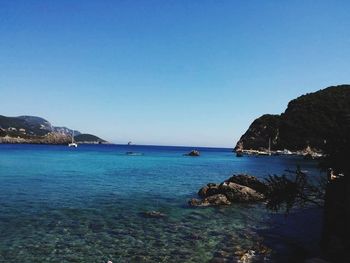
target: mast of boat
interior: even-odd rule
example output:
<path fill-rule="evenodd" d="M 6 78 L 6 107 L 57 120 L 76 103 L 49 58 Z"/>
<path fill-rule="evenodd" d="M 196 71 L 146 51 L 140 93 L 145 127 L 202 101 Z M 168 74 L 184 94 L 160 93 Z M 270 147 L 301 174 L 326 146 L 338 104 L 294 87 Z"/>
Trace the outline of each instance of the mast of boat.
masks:
<path fill-rule="evenodd" d="M 268 153 L 271 157 L 271 138 L 269 138 L 269 146 Z"/>
<path fill-rule="evenodd" d="M 74 130 L 72 130 L 72 136 L 71 134 L 72 138 L 72 142 L 67 145 L 70 147 L 77 147 L 78 146 L 77 143 L 74 142 Z"/>

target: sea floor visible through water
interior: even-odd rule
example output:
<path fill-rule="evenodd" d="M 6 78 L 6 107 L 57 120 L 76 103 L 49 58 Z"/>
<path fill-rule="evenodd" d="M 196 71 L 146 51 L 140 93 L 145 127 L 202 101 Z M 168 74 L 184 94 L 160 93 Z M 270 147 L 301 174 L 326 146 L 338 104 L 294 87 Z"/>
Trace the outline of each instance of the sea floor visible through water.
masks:
<path fill-rule="evenodd" d="M 320 175 L 316 162 L 293 157 L 274 156 L 270 157 L 247 157 L 237 158 L 230 149 L 200 148 L 201 157 L 182 156 L 193 148 L 183 147 L 131 146 L 113 145 L 82 145 L 75 149 L 64 146 L 36 145 L 0 145 L 0 262 L 108 262 L 202 262 L 234 262 L 243 256 L 250 262 L 285 262 L 298 252 L 306 254 L 317 250 L 322 211 L 314 208 L 292 211 L 288 218 L 282 213 L 271 213 L 262 205 L 235 204 L 229 207 L 211 208 L 190 208 L 186 201 L 195 196 L 199 188 L 209 182 L 221 182 L 235 173 L 247 173 L 263 178 L 270 174 L 282 174 L 287 169 L 295 169 L 298 164 L 313 177 Z M 144 212 L 159 211 L 166 216 L 159 218 L 145 217 Z M 141 153 L 127 156 L 126 152 Z"/>

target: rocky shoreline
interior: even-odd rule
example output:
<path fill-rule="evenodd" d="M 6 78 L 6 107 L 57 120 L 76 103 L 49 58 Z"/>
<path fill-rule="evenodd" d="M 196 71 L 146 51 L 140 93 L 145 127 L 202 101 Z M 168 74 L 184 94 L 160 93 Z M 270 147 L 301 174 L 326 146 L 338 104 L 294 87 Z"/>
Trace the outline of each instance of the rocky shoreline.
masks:
<path fill-rule="evenodd" d="M 61 145 L 65 145 L 71 142 L 71 136 L 65 134 L 57 133 L 52 132 L 54 133 L 49 133 L 43 136 L 32 136 L 27 138 L 19 137 L 12 137 L 7 135 L 2 137 L 0 137 L 0 144 L 40 144 Z M 96 141 L 79 141 L 78 144 L 109 144 L 108 142 L 102 141 L 104 142 Z"/>
<path fill-rule="evenodd" d="M 39 136 L 25 138 L 19 137 L 12 137 L 7 135 L 3 137 L 0 137 L 0 143 L 5 144 L 67 144 L 71 141 L 71 137 L 67 135 L 58 133 L 49 133 L 47 134 L 39 137 Z"/>

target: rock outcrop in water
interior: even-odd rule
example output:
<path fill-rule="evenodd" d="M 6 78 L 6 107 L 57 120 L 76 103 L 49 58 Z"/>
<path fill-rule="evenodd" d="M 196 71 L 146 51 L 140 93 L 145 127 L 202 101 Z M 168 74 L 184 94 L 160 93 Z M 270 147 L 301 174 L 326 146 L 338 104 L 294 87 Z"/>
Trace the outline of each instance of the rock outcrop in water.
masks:
<path fill-rule="evenodd" d="M 220 184 L 210 183 L 203 187 L 199 190 L 198 194 L 201 199 L 192 198 L 189 202 L 189 206 L 211 206 L 230 205 L 231 203 L 256 202 L 264 200 L 264 193 L 267 187 L 263 182 L 259 181 L 256 177 L 243 174 L 235 175 Z"/>
<path fill-rule="evenodd" d="M 187 154 L 184 155 L 190 156 L 194 156 L 195 157 L 200 156 L 200 152 L 196 150 L 193 150 L 191 151 Z"/>
<path fill-rule="evenodd" d="M 245 174 L 238 174 L 240 175 L 235 175 L 229 178 L 226 182 L 230 182 L 245 186 L 249 187 L 260 193 L 264 193 L 263 194 L 267 191 L 267 185 L 259 180 L 254 176 L 249 175 Z"/>
<path fill-rule="evenodd" d="M 280 115 L 274 115 L 266 114 L 256 119 L 237 143 L 236 149 L 239 149 L 241 145 L 245 149 L 253 149 L 258 150 L 262 148 L 267 149 L 269 146 L 269 139 L 271 139 L 271 150 L 283 149 L 295 150 L 305 150 L 309 145 L 312 149 L 323 150 L 327 147 L 327 141 L 338 137 L 346 122 L 346 120 L 350 114 L 350 85 L 341 85 L 339 86 L 334 86 L 312 93 L 301 96 L 289 102 L 288 106 L 285 112 Z M 347 131 L 350 133 L 349 126 Z"/>

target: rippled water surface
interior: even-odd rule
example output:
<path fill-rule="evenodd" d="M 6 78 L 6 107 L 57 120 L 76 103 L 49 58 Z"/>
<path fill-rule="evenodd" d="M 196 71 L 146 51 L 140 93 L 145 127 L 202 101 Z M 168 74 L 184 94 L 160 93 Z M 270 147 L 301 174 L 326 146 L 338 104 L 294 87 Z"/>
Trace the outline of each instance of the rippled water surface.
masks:
<path fill-rule="evenodd" d="M 305 227 L 305 222 L 319 216 L 319 211 L 309 211 L 291 216 L 288 221 L 282 216 L 269 214 L 262 205 L 235 205 L 224 208 L 195 209 L 187 207 L 187 201 L 196 195 L 199 188 L 209 182 L 221 182 L 234 173 L 244 172 L 265 178 L 268 174 L 281 174 L 286 169 L 295 169 L 298 164 L 312 176 L 318 175 L 316 163 L 293 157 L 250 157 L 236 158 L 229 149 L 197 148 L 202 153 L 200 157 L 182 156 L 192 148 L 178 147 L 131 146 L 105 145 L 82 145 L 75 149 L 62 146 L 25 145 L 0 145 L 0 262 L 106 262 L 110 259 L 114 262 L 206 262 L 222 259 L 234 261 L 241 253 L 261 249 L 272 249 L 272 253 L 264 259 L 274 260 L 291 252 L 291 244 L 300 238 L 307 242 L 311 242 L 318 237 L 310 229 Z M 154 210 L 166 214 L 165 218 L 148 218 L 142 213 Z M 126 155 L 125 152 L 137 152 L 141 155 Z M 254 257 L 260 261 L 264 258 Z M 311 234 L 304 235 L 309 230 Z"/>

